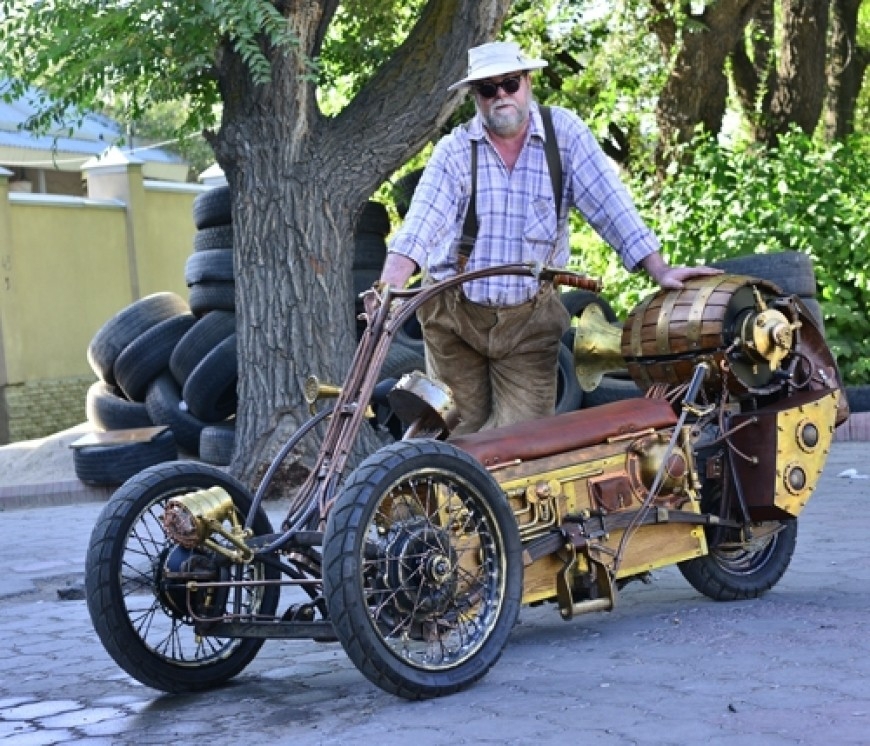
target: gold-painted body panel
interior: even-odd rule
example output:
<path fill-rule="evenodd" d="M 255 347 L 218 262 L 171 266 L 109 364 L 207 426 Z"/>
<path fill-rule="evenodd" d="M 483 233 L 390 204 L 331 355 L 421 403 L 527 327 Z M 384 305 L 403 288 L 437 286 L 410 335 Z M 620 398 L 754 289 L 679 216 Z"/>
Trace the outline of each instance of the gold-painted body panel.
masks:
<path fill-rule="evenodd" d="M 554 533 L 567 518 L 635 512 L 641 508 L 654 474 L 650 473 L 649 460 L 660 452 L 660 439 L 671 434 L 668 430 L 661 436 L 648 432 L 526 463 L 517 463 L 492 472 L 509 499 L 524 545 Z M 702 527 L 687 523 L 662 523 L 636 528 L 626 545 L 614 579 L 624 578 L 705 554 L 707 547 Z M 575 550 L 567 539 L 561 549 L 534 560 L 524 570 L 523 604 L 557 599 L 557 576 L 576 556 L 575 577 L 589 572 L 591 558 L 596 566 L 612 569 L 624 529 L 591 538 L 588 546 Z M 677 481 L 654 500 L 652 510 L 659 508 L 699 513 L 699 504 L 688 476 Z M 676 452 L 685 455 L 678 445 Z"/>

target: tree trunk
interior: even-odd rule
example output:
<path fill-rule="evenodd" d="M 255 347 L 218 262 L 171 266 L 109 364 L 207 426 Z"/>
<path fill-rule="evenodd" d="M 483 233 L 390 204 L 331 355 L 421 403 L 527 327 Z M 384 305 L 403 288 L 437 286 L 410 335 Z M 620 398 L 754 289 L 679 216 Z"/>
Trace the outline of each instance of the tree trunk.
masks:
<path fill-rule="evenodd" d="M 825 74 L 828 17 L 830 4 L 829 0 L 783 0 L 782 7 L 783 29 L 778 68 L 777 80 L 766 119 L 767 125 L 760 134 L 760 140 L 774 146 L 779 136 L 787 131 L 793 123 L 806 133 L 811 134 L 818 124 L 824 102 L 826 81 Z"/>
<path fill-rule="evenodd" d="M 769 110 L 770 101 L 776 78 L 774 64 L 775 16 L 774 0 L 762 0 L 754 14 L 749 31 L 735 47 L 730 58 L 733 80 L 738 99 L 751 129 L 754 139 L 758 140 L 762 127 L 762 113 Z"/>
<path fill-rule="evenodd" d="M 353 226 L 361 208 L 379 184 L 427 142 L 447 118 L 460 98 L 445 88 L 464 75 L 468 48 L 493 37 L 510 5 L 509 0 L 429 0 L 409 38 L 338 116 L 326 119 L 317 108 L 314 84 L 306 76 L 306 58 L 316 55 L 336 4 L 325 0 L 304 0 L 283 11 L 301 42 L 298 51 L 265 50 L 273 69 L 271 83 L 256 86 L 236 53 L 224 44 L 216 60 L 225 105 L 222 123 L 212 142 L 233 194 L 239 370 L 239 404 L 237 412 L 237 448 L 230 470 L 254 486 L 279 448 L 307 417 L 301 386 L 309 372 L 334 382 L 342 382 L 355 345 L 351 275 Z M 305 473 L 315 442 L 291 458 L 285 476 L 290 480 Z"/>
<path fill-rule="evenodd" d="M 660 95 L 656 113 L 660 134 L 657 162 L 662 165 L 668 162 L 673 144 L 690 142 L 700 124 L 705 132 L 715 135 L 720 131 L 728 93 L 728 83 L 725 73 L 725 62 L 739 41 L 761 0 L 722 0 L 705 6 L 702 13 L 693 15 L 689 10 L 689 3 L 685 3 L 684 17 L 681 29 L 674 19 L 668 3 L 661 1 L 652 3 L 660 12 L 653 27 L 667 55 L 673 59 L 671 71 Z M 673 47 L 678 44 L 679 48 L 675 52 Z"/>
<path fill-rule="evenodd" d="M 831 49 L 827 75 L 827 91 L 825 126 L 826 138 L 830 141 L 843 140 L 854 132 L 854 122 L 856 102 L 861 89 L 863 78 L 870 59 L 870 49 L 858 45 L 857 38 L 858 13 L 862 0 L 833 0 L 832 10 Z"/>

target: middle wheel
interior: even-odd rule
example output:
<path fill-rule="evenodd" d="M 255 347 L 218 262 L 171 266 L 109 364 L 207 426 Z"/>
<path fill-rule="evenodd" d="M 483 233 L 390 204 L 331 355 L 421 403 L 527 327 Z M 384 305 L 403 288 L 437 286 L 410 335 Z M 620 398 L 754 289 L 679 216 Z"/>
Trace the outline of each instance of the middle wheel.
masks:
<path fill-rule="evenodd" d="M 388 692 L 413 700 L 458 692 L 483 677 L 499 657 L 518 615 L 522 594 L 521 545 L 517 525 L 503 492 L 488 472 L 468 454 L 441 441 L 411 440 L 394 443 L 371 455 L 354 471 L 329 516 L 324 543 L 324 584 L 330 616 L 337 635 L 349 657 L 365 676 Z"/>

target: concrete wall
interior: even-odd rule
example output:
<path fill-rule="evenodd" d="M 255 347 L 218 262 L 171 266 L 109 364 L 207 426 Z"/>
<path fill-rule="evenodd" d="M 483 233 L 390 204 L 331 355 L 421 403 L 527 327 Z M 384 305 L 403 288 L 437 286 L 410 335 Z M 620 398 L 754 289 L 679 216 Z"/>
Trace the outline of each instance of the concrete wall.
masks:
<path fill-rule="evenodd" d="M 172 291 L 187 298 L 183 267 L 192 249 L 194 227 L 191 215 L 194 197 L 205 188 L 199 185 L 144 181 L 140 162 L 119 158 L 87 168 L 88 198 L 9 193 L 8 173 L 0 168 L 0 444 L 35 438 L 62 430 L 85 421 L 85 392 L 96 379 L 87 362 L 86 349 L 95 332 L 115 314 L 139 298 L 158 291 Z"/>

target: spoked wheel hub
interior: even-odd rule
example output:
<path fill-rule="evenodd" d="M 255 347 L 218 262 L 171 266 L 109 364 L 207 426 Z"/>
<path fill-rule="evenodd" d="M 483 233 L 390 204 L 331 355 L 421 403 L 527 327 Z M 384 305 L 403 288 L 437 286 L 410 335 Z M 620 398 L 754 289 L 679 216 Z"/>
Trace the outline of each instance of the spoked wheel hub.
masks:
<path fill-rule="evenodd" d="M 384 549 L 385 579 L 386 585 L 394 593 L 392 603 L 396 610 L 411 615 L 415 621 L 421 621 L 430 614 L 444 612 L 454 600 L 457 589 L 457 557 L 446 532 L 433 526 L 427 520 L 397 525 L 391 530 Z"/>

